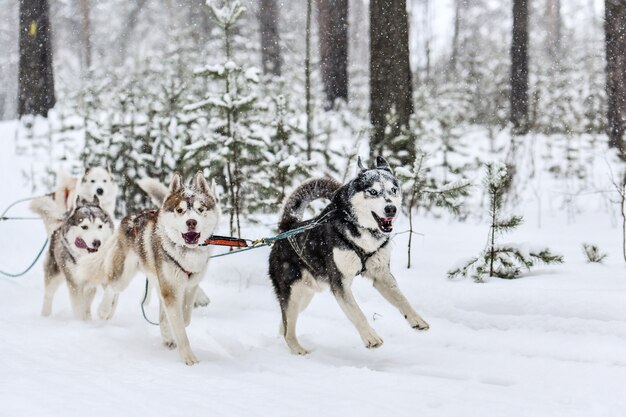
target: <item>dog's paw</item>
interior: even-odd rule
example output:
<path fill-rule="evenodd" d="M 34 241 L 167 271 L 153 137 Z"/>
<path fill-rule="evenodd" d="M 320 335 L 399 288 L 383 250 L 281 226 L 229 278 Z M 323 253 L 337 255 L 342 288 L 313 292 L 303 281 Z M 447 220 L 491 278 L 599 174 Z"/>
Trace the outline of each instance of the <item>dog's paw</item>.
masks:
<path fill-rule="evenodd" d="M 181 357 L 184 363 L 189 366 L 199 363 L 199 361 L 192 352 L 182 353 L 181 351 Z"/>
<path fill-rule="evenodd" d="M 377 348 L 381 346 L 382 346 L 383 342 L 382 338 L 372 329 L 369 329 L 366 334 L 362 335 L 363 340 L 366 348 L 371 349 Z"/>
<path fill-rule="evenodd" d="M 209 305 L 210 301 L 209 297 L 206 294 L 201 288 L 198 288 L 197 292 L 196 293 L 194 304 L 194 308 L 203 307 L 205 307 Z"/>
<path fill-rule="evenodd" d="M 99 307 L 98 312 L 98 317 L 102 320 L 109 320 L 112 318 L 113 314 L 113 310 L 110 306 L 103 304 L 102 303 Z"/>
<path fill-rule="evenodd" d="M 296 347 L 290 347 L 290 352 L 295 355 L 299 355 L 304 356 L 309 354 L 311 352 L 299 345 Z"/>
<path fill-rule="evenodd" d="M 405 317 L 413 329 L 420 330 L 427 330 L 430 328 L 429 324 L 420 317 L 419 316 L 411 317 L 406 317 L 405 315 Z"/>
<path fill-rule="evenodd" d="M 163 343 L 165 347 L 171 350 L 177 349 L 176 348 L 177 346 L 175 341 L 171 340 L 167 341 L 164 341 Z"/>
<path fill-rule="evenodd" d="M 302 356 L 306 355 L 310 353 L 309 351 L 301 346 L 297 340 L 286 340 L 287 343 L 291 353 L 295 355 L 302 355 Z"/>

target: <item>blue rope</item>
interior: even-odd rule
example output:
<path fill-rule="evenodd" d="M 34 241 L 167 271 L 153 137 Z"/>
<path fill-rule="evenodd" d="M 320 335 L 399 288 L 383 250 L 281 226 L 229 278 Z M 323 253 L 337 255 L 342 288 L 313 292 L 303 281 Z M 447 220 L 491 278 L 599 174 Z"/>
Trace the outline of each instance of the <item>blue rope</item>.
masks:
<path fill-rule="evenodd" d="M 35 258 L 32 262 L 23 272 L 17 273 L 11 273 L 0 270 L 0 274 L 9 277 L 15 278 L 20 277 L 24 275 L 33 268 L 43 253 L 48 243 L 47 237 Z M 0 221 L 13 220 L 23 220 L 28 218 L 13 218 L 5 216 L 8 211 L 13 207 L 19 203 L 28 201 L 33 200 L 39 197 L 38 196 L 20 199 L 15 201 L 8 206 L 6 208 L 0 215 Z M 45 196 L 50 195 L 49 193 Z"/>
<path fill-rule="evenodd" d="M 323 218 L 319 220 L 300 227 L 289 230 L 270 237 L 266 237 L 256 240 L 252 241 L 251 246 L 246 248 L 241 249 L 210 256 L 210 258 L 214 258 L 231 255 L 242 252 L 267 246 L 273 245 L 276 241 L 286 239 L 300 234 L 306 231 L 317 227 L 321 225 Z"/>
<path fill-rule="evenodd" d="M 24 275 L 33 268 L 33 267 L 37 262 L 43 253 L 47 245 L 48 241 L 47 237 L 43 245 L 33 261 L 32 262 L 23 272 L 19 273 L 11 273 L 0 270 L 0 274 L 4 275 L 5 276 L 15 278 L 20 277 Z"/>
<path fill-rule="evenodd" d="M 158 322 L 154 322 L 149 319 L 148 318 L 145 311 L 144 306 L 148 294 L 149 282 L 147 276 L 146 278 L 145 285 L 144 296 L 141 302 L 141 309 L 144 319 L 150 324 L 158 326 L 159 324 Z"/>

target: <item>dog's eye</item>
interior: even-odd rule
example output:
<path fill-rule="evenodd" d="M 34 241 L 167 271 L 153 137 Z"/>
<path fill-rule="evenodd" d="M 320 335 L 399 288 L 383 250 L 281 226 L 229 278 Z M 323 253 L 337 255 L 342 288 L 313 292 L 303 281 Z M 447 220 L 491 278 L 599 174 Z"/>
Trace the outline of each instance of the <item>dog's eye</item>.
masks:
<path fill-rule="evenodd" d="M 176 209 L 176 212 L 180 214 L 181 214 L 185 211 L 183 209 L 179 207 L 179 208 Z"/>
<path fill-rule="evenodd" d="M 88 226 L 86 225 L 84 225 L 80 227 L 84 230 L 87 230 L 88 228 Z"/>
<path fill-rule="evenodd" d="M 103 228 L 103 225 L 99 225 L 98 228 L 101 229 Z"/>
<path fill-rule="evenodd" d="M 375 189 L 369 189 L 368 192 L 371 196 L 375 196 L 379 194 L 378 193 Z"/>
<path fill-rule="evenodd" d="M 104 181 L 103 179 L 103 183 L 107 183 L 107 182 L 106 178 Z"/>
<path fill-rule="evenodd" d="M 95 183 L 95 180 L 91 180 L 91 183 Z"/>
<path fill-rule="evenodd" d="M 199 213 L 203 213 L 205 210 L 203 207 L 199 207 L 197 210 Z"/>
<path fill-rule="evenodd" d="M 394 187 L 390 189 L 391 193 L 395 195 L 397 193 L 398 189 L 395 187 Z"/>

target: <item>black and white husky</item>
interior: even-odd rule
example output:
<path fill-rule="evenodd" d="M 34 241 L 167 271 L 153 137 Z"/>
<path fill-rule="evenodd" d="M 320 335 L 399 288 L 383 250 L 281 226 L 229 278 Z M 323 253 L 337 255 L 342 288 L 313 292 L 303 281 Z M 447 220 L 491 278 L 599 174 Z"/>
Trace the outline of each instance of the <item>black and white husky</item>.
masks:
<path fill-rule="evenodd" d="M 47 316 L 51 314 L 54 294 L 61 283 L 66 281 L 75 317 L 85 320 L 91 319 L 91 306 L 98 283 L 90 280 L 80 272 L 83 264 L 88 261 L 113 234 L 113 221 L 107 212 L 100 207 L 98 197 L 93 196 L 91 202 L 78 197 L 71 211 L 64 214 L 58 212 L 58 208 L 49 196 L 35 198 L 31 203 L 31 209 L 41 216 L 49 233 L 50 245 L 44 264 L 45 293 L 42 311 L 42 315 Z"/>
<path fill-rule="evenodd" d="M 369 324 L 354 298 L 351 289 L 352 280 L 360 274 L 372 280 L 375 288 L 393 305 L 399 310 L 413 328 L 421 330 L 429 329 L 429 325 L 416 313 L 398 287 L 395 279 L 390 271 L 390 256 L 389 239 L 401 200 L 400 187 L 388 164 L 382 157 L 377 157 L 375 169 L 367 169 L 359 162 L 360 171 L 355 178 L 343 186 L 330 178 L 314 179 L 303 184 L 286 200 L 279 226 L 280 231 L 284 232 L 317 221 L 318 226 L 285 240 L 278 241 L 272 248 L 269 261 L 269 273 L 280 305 L 282 316 L 281 332 L 293 354 L 308 354 L 307 350 L 301 346 L 296 336 L 296 324 L 298 316 L 308 305 L 316 292 L 329 288 L 346 315 L 355 326 L 367 348 L 381 347 L 383 341 Z M 332 201 L 318 216 L 305 222 L 301 222 L 307 204 L 319 198 L 327 198 Z"/>

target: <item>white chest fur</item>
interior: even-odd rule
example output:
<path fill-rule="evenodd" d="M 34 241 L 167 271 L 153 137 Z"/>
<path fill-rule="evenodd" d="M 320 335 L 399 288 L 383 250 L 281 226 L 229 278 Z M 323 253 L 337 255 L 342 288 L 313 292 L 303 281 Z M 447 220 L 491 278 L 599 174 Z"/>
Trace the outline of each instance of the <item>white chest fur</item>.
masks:
<path fill-rule="evenodd" d="M 333 259 L 338 269 L 344 277 L 349 277 L 351 278 L 355 276 L 360 272 L 362 268 L 362 264 L 360 258 L 354 251 L 350 250 L 345 250 L 337 248 L 333 248 Z"/>
<path fill-rule="evenodd" d="M 356 246 L 360 247 L 363 251 L 367 253 L 371 253 L 377 251 L 383 243 L 381 240 L 377 239 L 367 230 L 362 230 L 361 235 L 357 237 L 353 235 L 349 232 L 349 238 Z"/>

